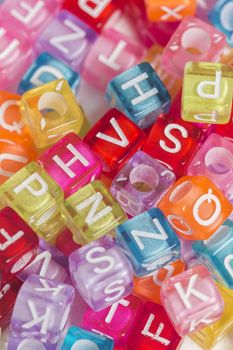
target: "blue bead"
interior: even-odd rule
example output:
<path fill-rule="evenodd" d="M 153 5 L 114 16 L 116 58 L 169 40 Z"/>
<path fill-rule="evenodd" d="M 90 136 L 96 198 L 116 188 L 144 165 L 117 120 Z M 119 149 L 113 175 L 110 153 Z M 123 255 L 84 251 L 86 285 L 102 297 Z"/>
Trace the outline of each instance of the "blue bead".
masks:
<path fill-rule="evenodd" d="M 81 349 L 86 350 L 113 350 L 114 346 L 114 341 L 108 337 L 103 335 L 95 334 L 97 333 L 87 331 L 83 329 L 76 327 L 71 327 L 68 331 L 68 332 L 64 340 L 61 350 Z"/>
<path fill-rule="evenodd" d="M 74 93 L 76 93 L 80 82 L 80 78 L 79 74 L 74 71 L 67 65 L 61 61 L 58 60 L 49 54 L 47 53 L 42 53 L 34 62 L 29 68 L 23 77 L 19 85 L 18 90 L 19 93 L 22 94 L 27 91 L 36 87 L 50 82 L 59 78 L 65 78 L 68 82 L 70 86 Z"/>
<path fill-rule="evenodd" d="M 212 274 L 217 280 L 228 288 L 233 289 L 233 223 L 231 220 L 227 219 L 224 223 L 208 240 L 202 241 L 198 241 L 193 244 L 193 248 L 198 255 L 201 262 L 203 264 L 209 269 Z"/>
<path fill-rule="evenodd" d="M 109 82 L 106 96 L 112 106 L 117 108 L 125 114 L 134 122 L 143 129 L 152 125 L 159 115 L 169 112 L 171 102 L 171 98 L 166 88 L 150 64 L 146 62 L 144 62 L 133 67 L 117 76 Z"/>
<path fill-rule="evenodd" d="M 233 47 L 233 1 L 231 0 L 219 0 L 215 5 L 211 12 L 210 12 L 208 17 L 215 27 L 217 28 L 226 35 L 227 39 L 229 45 Z"/>
<path fill-rule="evenodd" d="M 153 208 L 127 221 L 116 228 L 116 238 L 117 244 L 121 247 L 133 266 L 134 271 L 137 276 L 144 276 L 164 266 L 170 262 L 179 259 L 180 255 L 180 243 L 176 234 L 168 222 L 161 210 L 157 208 Z"/>

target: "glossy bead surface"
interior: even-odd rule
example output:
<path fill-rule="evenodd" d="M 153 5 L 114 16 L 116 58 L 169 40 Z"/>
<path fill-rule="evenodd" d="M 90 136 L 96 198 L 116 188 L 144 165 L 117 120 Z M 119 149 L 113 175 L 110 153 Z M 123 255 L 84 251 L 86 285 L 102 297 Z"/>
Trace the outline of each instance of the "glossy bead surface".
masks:
<path fill-rule="evenodd" d="M 208 17 L 211 10 L 214 6 L 216 4 L 216 0 L 203 0 L 199 1 L 199 0 L 197 2 L 197 6 L 196 17 L 197 17 L 206 22 L 209 22 L 209 18 Z"/>
<path fill-rule="evenodd" d="M 40 37 L 38 42 L 36 44 L 37 50 L 41 53 L 45 51 L 49 53 L 54 56 L 54 57 L 63 61 L 68 65 L 72 67 L 74 70 L 79 72 L 83 64 L 83 62 L 90 48 L 90 46 L 95 40 L 97 36 L 95 32 L 87 25 L 78 18 L 68 11 L 60 11 L 57 17 L 55 17 L 51 23 L 47 27 Z"/>
<path fill-rule="evenodd" d="M 159 208 L 162 210 L 171 226 L 173 227 L 177 234 L 183 238 L 190 240 L 201 240 L 208 239 L 223 223 L 232 212 L 232 205 L 217 187 L 206 177 L 202 176 L 186 176 L 179 179 L 171 188 L 159 203 Z"/>
<path fill-rule="evenodd" d="M 70 67 L 61 61 L 57 59 L 45 51 L 44 53 L 40 54 L 37 58 L 29 68 L 22 78 L 18 88 L 19 93 L 22 94 L 27 91 L 50 82 L 54 80 L 64 78 L 68 83 L 74 93 L 76 93 L 80 82 L 80 77 L 78 73 L 77 73 Z"/>
<path fill-rule="evenodd" d="M 226 124 L 230 120 L 232 108 L 233 88 L 233 66 L 214 63 L 194 63 L 190 62 L 185 67 L 182 100 L 182 119 L 193 122 L 220 124 Z"/>
<path fill-rule="evenodd" d="M 58 184 L 62 189 L 66 197 L 69 196 L 85 185 L 100 177 L 102 168 L 102 162 L 93 152 L 89 146 L 73 133 L 69 133 L 40 156 L 39 162 L 48 173 Z"/>
<path fill-rule="evenodd" d="M 109 306 L 127 296 L 131 293 L 133 285 L 133 274 L 132 267 L 120 248 L 116 244 L 113 239 L 106 235 L 103 237 L 82 247 L 70 255 L 69 261 L 69 265 L 71 277 L 74 284 L 77 289 L 88 305 L 95 311 L 99 311 Z M 94 288 L 95 293 L 92 292 Z"/>
<path fill-rule="evenodd" d="M 185 65 L 188 62 L 216 62 L 218 59 L 220 54 L 226 43 L 225 40 L 225 36 L 215 28 L 195 17 L 186 17 L 175 31 L 163 52 L 163 64 L 170 73 L 178 77 L 182 78 Z"/>
<path fill-rule="evenodd" d="M 135 216 L 151 208 L 156 205 L 169 188 L 175 182 L 175 176 L 173 172 L 153 158 L 141 151 L 139 151 L 133 155 L 133 156 L 117 175 L 113 181 L 110 190 L 112 194 L 120 204 L 125 211 L 132 216 Z"/>
<path fill-rule="evenodd" d="M 57 249 L 60 251 L 67 257 L 73 252 L 79 248 L 80 248 L 80 245 L 75 242 L 74 243 L 73 236 L 70 230 L 66 228 L 66 229 L 61 232 L 57 238 L 55 244 Z"/>
<path fill-rule="evenodd" d="M 179 258 L 180 254 L 180 244 L 178 238 L 161 211 L 157 208 L 154 208 L 133 218 L 120 225 L 116 229 L 116 239 L 117 243 L 123 250 L 132 264 L 136 276 L 144 276 L 164 266 L 168 263 Z"/>
<path fill-rule="evenodd" d="M 58 346 L 57 342 L 53 344 L 44 342 L 40 340 L 34 338 L 29 336 L 20 336 L 14 337 L 16 336 L 11 336 L 9 337 L 9 341 L 7 346 L 7 350 L 21 350 L 19 349 L 28 350 L 32 350 L 30 349 L 37 350 L 57 350 Z"/>
<path fill-rule="evenodd" d="M 62 210 L 66 220 L 67 226 L 73 234 L 73 237 L 76 242 L 81 244 L 85 244 L 96 239 L 113 230 L 118 225 L 127 219 L 124 212 L 120 206 L 111 195 L 108 189 L 99 181 L 94 181 L 79 190 L 65 200 Z"/>
<path fill-rule="evenodd" d="M 59 79 L 28 91 L 22 96 L 21 107 L 21 112 L 32 136 L 33 141 L 37 148 L 41 149 L 53 144 L 69 132 L 73 132 L 83 137 L 89 126 L 82 109 L 72 92 L 67 82 L 63 79 Z"/>
<path fill-rule="evenodd" d="M 162 285 L 161 292 L 161 298 L 163 305 L 171 320 L 176 330 L 180 336 L 183 336 L 203 328 L 219 320 L 222 314 L 224 306 L 223 300 L 211 276 L 206 268 L 201 265 L 198 265 L 184 272 L 177 276 L 171 278 Z"/>
<path fill-rule="evenodd" d="M 116 107 L 124 113 L 141 128 L 144 129 L 152 125 L 159 115 L 168 113 L 171 99 L 169 93 L 157 74 L 149 63 L 143 62 L 133 67 L 117 76 L 109 82 L 107 89 L 107 98 L 111 105 Z"/>
<path fill-rule="evenodd" d="M 226 35 L 228 43 L 233 47 L 233 5 L 232 0 L 218 0 L 210 13 L 209 14 L 209 18 L 213 25 Z"/>

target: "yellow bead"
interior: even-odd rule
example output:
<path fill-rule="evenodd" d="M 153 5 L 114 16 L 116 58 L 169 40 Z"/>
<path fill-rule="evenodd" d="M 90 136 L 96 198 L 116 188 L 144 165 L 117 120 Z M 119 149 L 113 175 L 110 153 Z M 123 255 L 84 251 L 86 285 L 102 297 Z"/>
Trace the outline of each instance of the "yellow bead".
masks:
<path fill-rule="evenodd" d="M 191 62 L 186 64 L 185 69 L 183 86 L 182 107 L 182 119 L 186 121 L 201 123 L 222 124 L 226 124 L 230 120 L 232 107 L 233 87 L 233 67 L 229 65 L 218 63 L 195 63 Z"/>
<path fill-rule="evenodd" d="M 41 168 L 39 164 L 35 162 L 31 162 L 8 179 L 0 188 L 0 203 L 2 208 L 8 206 L 17 212 L 32 228 L 36 233 L 44 239 L 51 242 L 58 234 L 64 226 L 64 220 L 60 211 L 63 200 L 63 193 L 61 189 L 51 177 Z"/>
<path fill-rule="evenodd" d="M 209 350 L 216 345 L 216 343 L 220 341 L 225 335 L 233 329 L 233 316 L 232 312 L 233 306 L 233 291 L 225 288 L 218 283 L 217 283 L 219 291 L 224 300 L 224 310 L 222 316 L 219 321 L 209 326 L 204 328 L 200 331 L 191 334 L 191 338 L 197 343 L 205 350 Z"/>
<path fill-rule="evenodd" d="M 81 137 L 85 136 L 85 135 L 88 130 L 89 126 L 82 109 L 78 103 L 67 81 L 63 79 L 60 79 L 28 91 L 22 96 L 21 105 L 21 112 L 28 127 L 35 145 L 39 149 L 48 147 L 49 145 L 53 144 L 69 132 L 73 132 L 77 134 Z"/>
<path fill-rule="evenodd" d="M 111 195 L 107 188 L 99 181 L 95 181 L 79 190 L 74 194 L 65 200 L 62 212 L 66 219 L 68 228 L 70 229 L 74 236 L 75 241 L 81 244 L 87 243 L 97 239 L 114 229 L 118 225 L 124 222 L 127 218 L 123 210 Z"/>

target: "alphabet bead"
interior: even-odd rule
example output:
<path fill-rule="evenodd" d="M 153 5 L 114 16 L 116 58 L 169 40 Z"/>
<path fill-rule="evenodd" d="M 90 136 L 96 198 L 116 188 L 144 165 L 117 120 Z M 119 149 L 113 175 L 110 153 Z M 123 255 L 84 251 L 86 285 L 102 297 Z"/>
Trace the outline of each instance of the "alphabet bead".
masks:
<path fill-rule="evenodd" d="M 209 14 L 209 18 L 213 25 L 222 32 L 226 35 L 229 45 L 233 47 L 233 13 L 233 5 L 231 0 L 218 0 L 215 4 L 213 8 L 210 12 Z"/>

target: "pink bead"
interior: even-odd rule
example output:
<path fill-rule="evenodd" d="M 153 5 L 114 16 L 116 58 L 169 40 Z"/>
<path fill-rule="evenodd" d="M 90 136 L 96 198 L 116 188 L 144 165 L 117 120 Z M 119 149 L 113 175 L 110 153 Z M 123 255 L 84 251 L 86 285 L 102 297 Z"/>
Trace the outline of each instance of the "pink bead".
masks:
<path fill-rule="evenodd" d="M 161 293 L 161 297 L 162 303 L 176 330 L 179 335 L 183 336 L 203 328 L 219 320 L 222 314 L 224 306 L 223 300 L 208 270 L 203 265 L 198 265 L 178 275 L 167 280 L 162 284 Z"/>
<path fill-rule="evenodd" d="M 90 308 L 87 309 L 85 315 L 84 313 L 83 327 L 88 330 L 94 330 L 101 333 L 105 334 L 114 339 L 115 344 L 121 346 L 125 345 L 135 326 L 142 312 L 142 301 L 134 295 L 129 295 L 129 296 L 112 305 L 112 306 L 98 312 L 95 312 Z"/>
<path fill-rule="evenodd" d="M 108 29 L 100 35 L 94 44 L 85 60 L 83 72 L 83 77 L 97 87 L 105 91 L 108 82 L 117 75 L 140 62 L 144 53 L 144 47 L 130 39 L 124 35 L 112 29 Z"/>
<path fill-rule="evenodd" d="M 58 142 L 46 151 L 39 159 L 39 161 L 44 168 L 55 181 L 60 185 L 64 192 L 65 196 L 69 196 L 80 188 L 100 177 L 102 168 L 102 162 L 95 154 L 88 145 L 84 142 L 74 133 L 69 133 Z"/>
<path fill-rule="evenodd" d="M 163 55 L 163 64 L 169 72 L 178 77 L 182 78 L 185 64 L 190 61 L 195 62 L 215 62 L 219 59 L 219 54 L 226 45 L 225 36 L 215 28 L 195 17 L 186 17 L 181 23 L 171 38 L 164 50 Z"/>
<path fill-rule="evenodd" d="M 14 25 L 8 22 L 3 22 L 3 20 L 0 24 L 0 90 L 6 90 L 17 85 L 33 59 L 33 54 L 32 45 L 28 36 L 24 33 L 15 29 Z"/>
<path fill-rule="evenodd" d="M 209 20 L 208 15 L 216 3 L 216 0 L 200 0 L 198 1 L 197 2 L 197 11 L 196 16 L 202 20 L 208 22 L 209 22 Z"/>

